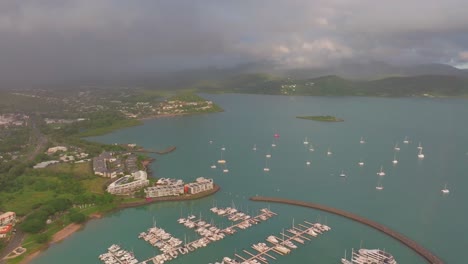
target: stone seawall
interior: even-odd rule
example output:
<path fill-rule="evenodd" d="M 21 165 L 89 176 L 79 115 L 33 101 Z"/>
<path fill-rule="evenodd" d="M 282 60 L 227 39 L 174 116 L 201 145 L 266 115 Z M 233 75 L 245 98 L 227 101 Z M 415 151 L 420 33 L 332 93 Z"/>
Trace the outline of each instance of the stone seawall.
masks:
<path fill-rule="evenodd" d="M 287 204 L 311 208 L 320 210 L 342 216 L 360 223 L 364 224 L 390 236 L 404 244 L 424 258 L 430 263 L 437 264 L 443 264 L 444 262 L 439 258 L 431 252 L 420 245 L 414 241 L 403 235 L 381 224 L 348 212 L 338 209 L 314 203 L 280 198 L 256 196 L 249 199 L 253 201 L 270 202 L 278 203 Z"/>

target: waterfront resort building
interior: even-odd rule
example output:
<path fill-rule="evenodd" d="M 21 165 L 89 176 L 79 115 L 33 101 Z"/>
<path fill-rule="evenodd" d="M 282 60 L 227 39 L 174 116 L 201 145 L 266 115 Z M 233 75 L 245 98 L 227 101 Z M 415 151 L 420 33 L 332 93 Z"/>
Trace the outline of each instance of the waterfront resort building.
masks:
<path fill-rule="evenodd" d="M 180 195 L 184 193 L 184 185 L 182 184 L 178 184 L 174 185 L 160 185 L 152 187 L 149 187 L 145 189 L 146 197 L 148 198 L 152 198 L 168 196 L 176 196 Z"/>
<path fill-rule="evenodd" d="M 153 198 L 169 196 L 176 196 L 184 194 L 195 194 L 201 192 L 210 190 L 214 188 L 213 179 L 206 179 L 202 177 L 198 177 L 195 182 L 189 183 L 184 185 L 183 180 L 167 179 L 161 178 L 156 186 L 145 188 L 146 198 Z"/>
<path fill-rule="evenodd" d="M 131 174 L 132 175 L 127 175 L 115 181 L 108 186 L 107 191 L 112 194 L 123 195 L 131 194 L 133 192 L 150 184 L 147 178 L 147 173 L 144 171 L 138 171 Z"/>
<path fill-rule="evenodd" d="M 105 177 L 114 178 L 118 176 L 119 175 L 123 175 L 124 167 L 121 163 L 119 158 L 118 160 L 111 152 L 103 152 L 102 154 L 94 158 L 93 159 L 93 170 L 95 174 L 101 176 Z"/>
<path fill-rule="evenodd" d="M 194 194 L 205 191 L 213 189 L 214 187 L 213 179 L 207 179 L 202 177 L 198 177 L 195 182 L 187 184 L 185 186 L 184 192 L 188 194 Z"/>
<path fill-rule="evenodd" d="M 2 214 L 0 214 L 0 226 L 5 226 L 9 224 L 14 224 L 16 221 L 16 213 L 14 212 L 6 212 Z"/>

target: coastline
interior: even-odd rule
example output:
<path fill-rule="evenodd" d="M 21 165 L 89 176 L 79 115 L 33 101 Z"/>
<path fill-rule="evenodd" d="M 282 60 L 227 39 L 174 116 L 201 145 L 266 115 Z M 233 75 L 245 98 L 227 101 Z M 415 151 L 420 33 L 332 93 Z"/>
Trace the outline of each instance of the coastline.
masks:
<path fill-rule="evenodd" d="M 87 222 L 93 219 L 98 219 L 102 218 L 104 213 L 102 212 L 92 214 L 88 220 L 82 224 L 71 223 L 53 235 L 53 239 L 42 248 L 26 256 L 19 264 L 27 264 L 36 258 L 40 256 L 42 252 L 46 252 L 47 248 L 55 244 L 64 240 L 72 235 L 86 226 Z M 124 209 L 131 208 L 148 205 L 153 203 L 160 202 L 182 201 L 186 201 L 199 199 L 207 197 L 216 193 L 221 189 L 219 185 L 214 184 L 214 188 L 211 190 L 193 195 L 189 195 L 170 197 L 153 198 L 153 199 L 149 201 L 145 200 L 138 202 L 129 203 L 125 204 L 120 204 L 114 209 L 107 212 L 113 212 Z"/>
<path fill-rule="evenodd" d="M 71 235 L 77 231 L 82 228 L 83 224 L 71 223 L 53 235 L 52 239 L 49 243 L 49 245 L 57 243 L 67 238 Z"/>
<path fill-rule="evenodd" d="M 87 221 L 81 224 L 75 224 L 73 223 L 66 226 L 53 235 L 52 240 L 36 251 L 30 253 L 26 252 L 23 259 L 17 263 L 22 264 L 28 264 L 39 256 L 48 249 L 48 247 L 64 240 L 86 226 L 87 222 L 93 219 L 98 219 L 102 218 L 104 214 L 128 208 L 142 206 L 157 202 L 170 201 L 180 201 L 200 199 L 216 193 L 221 188 L 215 184 L 212 190 L 194 195 L 187 195 L 179 197 L 170 197 L 154 198 L 150 201 L 146 201 L 124 204 L 119 204 L 115 209 L 107 211 L 103 211 L 91 214 L 87 220 Z M 135 119 L 137 123 L 127 126 L 118 127 L 107 130 L 103 133 L 97 133 L 93 135 L 88 135 L 80 137 L 85 140 L 86 137 L 108 134 L 117 130 L 134 126 L 138 126 L 142 124 L 141 121 L 162 118 L 167 118 L 190 115 L 207 114 L 224 112 L 224 108 L 219 111 L 211 112 L 190 113 L 158 115 Z M 150 176 L 151 174 L 149 166 L 155 159 L 149 157 L 141 162 Z M 171 148 L 164 150 L 160 154 L 166 154 L 174 151 L 177 147 L 171 147 Z"/>
<path fill-rule="evenodd" d="M 193 195 L 171 196 L 155 198 L 153 198 L 150 200 L 141 200 L 143 201 L 129 203 L 121 204 L 116 208 L 118 209 L 123 209 L 142 206 L 147 205 L 154 203 L 161 202 L 180 201 L 195 200 L 203 198 L 214 194 L 220 190 L 220 186 L 215 184 L 214 183 L 214 188 L 211 190 L 203 192 Z"/>
<path fill-rule="evenodd" d="M 153 115 L 146 117 L 139 118 L 136 120 L 142 121 L 156 119 L 163 118 L 167 118 L 183 116 L 195 115 L 206 114 L 211 114 L 224 112 L 224 109 L 223 109 L 219 111 L 209 112 L 199 112 L 187 113 L 169 114 L 165 114 Z"/>

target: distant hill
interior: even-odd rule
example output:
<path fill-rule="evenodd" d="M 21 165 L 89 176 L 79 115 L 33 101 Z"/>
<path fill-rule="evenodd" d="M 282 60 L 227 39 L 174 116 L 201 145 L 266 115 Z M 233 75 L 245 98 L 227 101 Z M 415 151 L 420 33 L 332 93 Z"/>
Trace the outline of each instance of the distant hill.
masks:
<path fill-rule="evenodd" d="M 199 85 L 195 88 L 205 92 L 223 92 L 244 93 L 265 94 L 288 95 L 342 96 L 468 96 L 468 79 L 463 77 L 440 75 L 428 75 L 405 77 L 392 77 L 369 81 L 361 81 L 345 79 L 335 75 L 331 75 L 314 78 L 304 79 L 282 78 L 264 74 L 248 74 L 228 78 L 224 80 L 210 83 L 210 86 L 203 85 Z"/>

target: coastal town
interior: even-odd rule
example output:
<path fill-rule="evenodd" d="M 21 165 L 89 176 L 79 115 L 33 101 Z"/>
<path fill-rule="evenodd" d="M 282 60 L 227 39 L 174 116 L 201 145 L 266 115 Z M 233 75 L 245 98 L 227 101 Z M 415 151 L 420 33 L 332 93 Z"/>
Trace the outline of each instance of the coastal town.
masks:
<path fill-rule="evenodd" d="M 14 215 L 14 221 L 2 221 L 0 225 L 0 264 L 2 258 L 21 259 L 51 242 L 56 240 L 54 233 L 61 229 L 70 232 L 87 220 L 114 209 L 140 205 L 158 201 L 196 199 L 216 192 L 219 188 L 212 180 L 194 175 L 191 181 L 173 180 L 152 173 L 149 167 L 155 156 L 167 154 L 175 150 L 174 146 L 158 151 L 145 150 L 135 144 L 101 144 L 88 141 L 84 137 L 106 133 L 116 129 L 142 124 L 141 119 L 207 113 L 215 113 L 223 110 L 212 101 L 204 99 L 196 94 L 182 91 L 172 94 L 162 94 L 140 89 L 97 89 L 93 87 L 84 87 L 65 93 L 39 89 L 2 91 L 0 114 L 0 212 L 4 215 Z M 25 237 L 31 241 L 25 248 L 21 247 L 20 237 Z M 17 236 L 16 229 L 20 230 Z"/>

